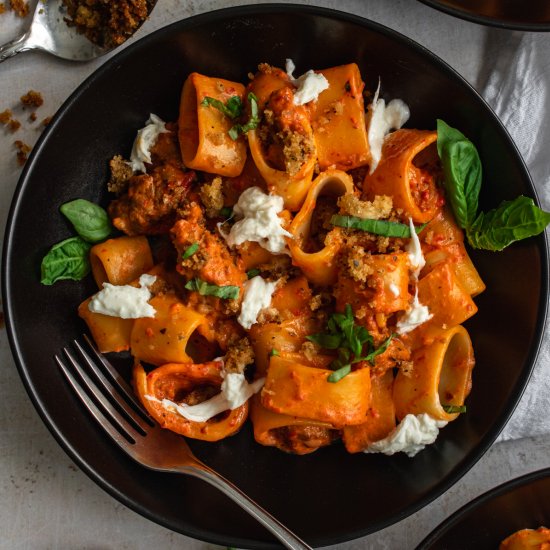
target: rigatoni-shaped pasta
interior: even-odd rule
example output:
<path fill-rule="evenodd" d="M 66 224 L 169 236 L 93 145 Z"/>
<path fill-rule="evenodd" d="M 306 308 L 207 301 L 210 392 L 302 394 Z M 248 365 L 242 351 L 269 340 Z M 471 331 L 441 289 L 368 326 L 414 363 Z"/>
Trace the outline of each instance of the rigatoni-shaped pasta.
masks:
<path fill-rule="evenodd" d="M 315 104 L 312 116 L 312 127 L 314 132 L 318 163 L 321 170 L 331 167 L 343 170 L 348 170 L 365 165 L 369 162 L 370 152 L 366 128 L 363 95 L 364 85 L 358 67 L 354 62 L 350 64 L 318 71 L 328 80 L 329 87 L 320 94 Z"/>
<path fill-rule="evenodd" d="M 178 125 L 179 139 L 183 161 L 186 166 L 194 169 L 229 177 L 237 176 L 242 172 L 246 159 L 246 145 L 243 139 L 233 140 L 227 133 L 236 122 L 213 106 L 201 104 L 206 97 L 210 97 L 220 101 L 225 104 L 231 97 L 238 96 L 243 102 L 245 89 L 242 84 L 218 78 L 212 78 L 196 73 L 191 73 L 185 81 L 182 92 Z"/>
<path fill-rule="evenodd" d="M 385 438 L 396 426 L 395 406 L 393 400 L 393 385 L 394 379 L 393 372 L 387 370 L 382 376 L 371 375 L 371 402 L 365 419 L 363 423 L 352 426 L 345 426 L 342 433 L 342 438 L 347 451 L 351 453 L 361 452 L 371 443 Z"/>
<path fill-rule="evenodd" d="M 105 281 L 115 285 L 125 285 L 135 280 L 142 274 L 150 270 L 153 266 L 153 260 L 149 244 L 146 237 L 142 236 L 135 237 L 124 236 L 116 238 L 109 239 L 92 247 L 90 251 L 90 261 L 93 275 L 97 285 L 100 289 Z"/>
<path fill-rule="evenodd" d="M 326 241 L 325 246 L 319 251 L 310 253 L 303 250 L 310 236 L 312 219 L 319 197 L 326 195 L 334 198 L 334 206 L 338 197 L 347 193 L 353 193 L 353 179 L 347 174 L 339 170 L 330 170 L 320 174 L 314 181 L 309 190 L 302 206 L 290 225 L 289 230 L 293 237 L 286 240 L 291 253 L 293 264 L 301 269 L 308 279 L 316 284 L 323 285 L 333 284 L 337 278 L 337 270 L 336 257 L 342 245 L 342 240 L 338 237 L 341 231 L 336 228 Z"/>
<path fill-rule="evenodd" d="M 442 203 L 442 193 L 437 186 L 434 172 L 437 154 L 434 143 L 437 139 L 437 133 L 432 131 L 405 129 L 401 129 L 392 133 L 385 138 L 381 159 L 375 171 L 365 177 L 363 184 L 363 195 L 372 201 L 376 195 L 391 195 L 395 209 L 402 209 L 404 219 L 411 217 L 415 223 L 424 223 L 433 218 Z"/>
<path fill-rule="evenodd" d="M 300 455 L 304 455 L 313 452 L 319 448 L 330 444 L 339 437 L 339 432 L 331 424 L 284 414 L 279 414 L 267 409 L 262 405 L 257 395 L 251 399 L 250 410 L 250 416 L 253 426 L 255 440 L 262 445 L 276 447 L 284 451 Z"/>
<path fill-rule="evenodd" d="M 434 266 L 430 272 L 418 281 L 418 296 L 420 303 L 428 307 L 433 317 L 427 322 L 431 325 L 445 328 L 460 324 L 475 314 L 478 309 L 473 301 L 469 292 L 464 288 L 450 265 L 442 262 Z"/>
<path fill-rule="evenodd" d="M 248 87 L 258 97 L 262 116 L 259 126 L 255 129 L 248 132 L 248 138 L 250 151 L 259 172 L 265 181 L 270 192 L 283 197 L 285 208 L 292 211 L 298 211 L 310 186 L 316 161 L 315 146 L 309 111 L 305 106 L 295 105 L 293 99 L 294 95 L 293 88 L 289 81 L 282 76 L 277 69 L 269 73 L 258 73 Z"/>
<path fill-rule="evenodd" d="M 421 275 L 429 273 L 438 263 L 445 262 L 449 264 L 463 287 L 470 295 L 475 296 L 485 290 L 485 285 L 469 256 L 464 245 L 464 236 L 462 231 L 457 225 L 451 212 L 448 208 L 444 208 L 427 225 L 422 233 L 425 237 L 425 246 L 426 250 L 424 254 L 426 264 Z"/>
<path fill-rule="evenodd" d="M 202 315 L 186 306 L 173 294 L 163 294 L 152 298 L 149 302 L 156 311 L 155 318 L 144 318 L 136 319 L 131 334 L 131 352 L 138 360 L 159 366 L 168 363 L 184 363 L 193 361 L 186 352 L 186 346 L 193 332 L 202 324 L 206 324 L 208 320 Z"/>
<path fill-rule="evenodd" d="M 92 298 L 89 298 L 80 304 L 78 311 L 79 316 L 85 321 L 90 331 L 98 349 L 102 353 L 117 352 L 126 351 L 130 349 L 131 334 L 134 323 L 134 319 L 124 319 L 90 311 L 88 306 Z"/>
<path fill-rule="evenodd" d="M 202 364 L 187 363 L 183 364 L 166 364 L 146 374 L 140 363 L 134 364 L 133 377 L 134 387 L 141 402 L 154 419 L 163 427 L 184 436 L 205 441 L 217 441 L 236 433 L 246 420 L 248 413 L 248 402 L 235 409 L 219 415 L 205 422 L 197 422 L 189 420 L 176 412 L 170 410 L 162 404 L 163 398 L 178 404 L 184 402 L 186 396 L 192 396 L 194 402 L 201 393 L 206 397 L 210 393 L 219 393 L 222 381 L 222 363 L 217 360 Z M 198 392 L 195 396 L 192 392 Z"/>
<path fill-rule="evenodd" d="M 467 330 L 462 326 L 456 326 L 448 329 L 440 329 L 433 327 L 423 333 L 420 344 L 411 354 L 412 369 L 400 370 L 395 380 L 393 394 L 397 416 L 400 420 L 408 414 L 416 415 L 426 413 L 436 420 L 451 421 L 457 417 L 459 413 L 449 413 L 444 410 L 443 405 L 462 406 L 471 388 L 471 375 L 474 364 L 473 348 Z"/>
<path fill-rule="evenodd" d="M 271 356 L 265 384 L 261 393 L 261 404 L 273 412 L 329 423 L 336 427 L 348 425 L 360 424 L 364 421 L 370 402 L 370 368 L 363 368 L 353 371 L 336 383 L 329 382 L 327 378 L 333 371 L 323 368 L 317 368 L 304 365 L 307 361 L 298 355 Z"/>

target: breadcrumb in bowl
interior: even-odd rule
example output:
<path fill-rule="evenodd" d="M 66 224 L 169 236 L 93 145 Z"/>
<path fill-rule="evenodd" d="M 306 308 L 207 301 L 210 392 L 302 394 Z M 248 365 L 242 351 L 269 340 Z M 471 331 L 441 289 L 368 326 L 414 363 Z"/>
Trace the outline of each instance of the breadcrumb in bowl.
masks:
<path fill-rule="evenodd" d="M 67 9 L 67 16 L 65 20 L 69 26 L 75 27 L 78 32 L 84 35 L 92 42 L 103 48 L 112 48 L 120 45 L 133 35 L 146 19 L 156 3 L 156 0 L 120 0 L 116 1 L 104 0 L 62 0 Z"/>

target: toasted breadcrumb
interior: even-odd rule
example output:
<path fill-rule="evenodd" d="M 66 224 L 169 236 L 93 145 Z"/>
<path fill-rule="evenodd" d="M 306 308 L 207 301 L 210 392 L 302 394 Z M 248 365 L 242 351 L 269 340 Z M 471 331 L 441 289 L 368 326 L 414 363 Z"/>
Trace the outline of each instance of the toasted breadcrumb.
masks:
<path fill-rule="evenodd" d="M 28 2 L 24 0 L 10 0 L 10 4 L 11 10 L 15 12 L 17 16 L 22 18 L 26 17 L 29 13 L 30 8 Z"/>
<path fill-rule="evenodd" d="M 313 296 L 309 302 L 309 306 L 312 311 L 315 311 L 321 307 L 322 303 L 322 298 L 320 294 Z"/>
<path fill-rule="evenodd" d="M 101 47 L 109 48 L 120 45 L 138 29 L 148 16 L 149 10 L 155 4 L 150 0 L 119 0 L 115 1 L 97 0 L 62 0 L 67 9 L 67 15 L 65 19 L 68 25 L 76 27 L 77 31 L 85 36 L 92 42 Z"/>
<path fill-rule="evenodd" d="M 9 109 L 7 109 L 2 112 L 0 112 L 0 123 L 6 125 L 8 124 L 12 117 L 12 111 Z"/>
<path fill-rule="evenodd" d="M 31 147 L 22 141 L 18 140 L 14 142 L 15 147 L 18 149 L 17 153 L 17 157 L 19 165 L 23 166 L 27 160 L 28 154 L 31 150 Z"/>
<path fill-rule="evenodd" d="M 12 133 L 16 132 L 21 127 L 21 123 L 17 120 L 15 119 L 11 119 L 8 124 L 8 126 Z"/>
<path fill-rule="evenodd" d="M 302 344 L 300 351 L 309 361 L 313 361 L 317 355 L 319 355 L 321 347 L 311 341 L 307 341 Z"/>
<path fill-rule="evenodd" d="M 127 161 L 120 155 L 116 155 L 110 160 L 109 165 L 111 173 L 110 179 L 107 185 L 108 191 L 113 193 L 120 194 L 124 192 L 128 186 L 128 183 L 133 174 L 133 170 Z"/>
<path fill-rule="evenodd" d="M 6 10 L 5 5 L 2 1 L 0 4 L 0 14 L 3 14 Z"/>
<path fill-rule="evenodd" d="M 199 192 L 202 203 L 205 208 L 206 217 L 212 218 L 218 216 L 220 211 L 224 207 L 223 185 L 222 178 L 218 176 L 213 179 L 211 183 L 204 183 Z"/>
<path fill-rule="evenodd" d="M 224 371 L 232 373 L 243 373 L 247 365 L 248 365 L 254 362 L 254 352 L 248 338 L 244 337 L 234 344 L 230 346 L 225 356 L 224 363 Z"/>
<path fill-rule="evenodd" d="M 373 274 L 373 269 L 367 260 L 370 256 L 361 246 L 352 246 L 348 253 L 347 262 L 347 267 L 349 273 L 355 281 L 365 283 L 369 276 Z"/>
<path fill-rule="evenodd" d="M 388 218 L 392 212 L 393 202 L 391 197 L 384 195 L 375 197 L 374 201 L 363 201 L 353 194 L 347 194 L 340 197 L 338 201 L 338 206 L 340 207 L 342 214 L 345 214 L 361 218 L 378 219 Z"/>
<path fill-rule="evenodd" d="M 32 112 L 31 114 L 30 112 L 29 118 L 28 116 L 29 122 L 34 122 L 38 119 L 37 118 L 36 112 Z"/>
<path fill-rule="evenodd" d="M 49 116 L 45 118 L 44 118 L 41 123 L 44 127 L 48 126 L 52 119 L 52 118 L 53 117 Z"/>
<path fill-rule="evenodd" d="M 33 90 L 29 90 L 27 93 L 20 97 L 20 101 L 24 108 L 29 107 L 40 107 L 44 102 L 43 98 L 40 92 Z"/>

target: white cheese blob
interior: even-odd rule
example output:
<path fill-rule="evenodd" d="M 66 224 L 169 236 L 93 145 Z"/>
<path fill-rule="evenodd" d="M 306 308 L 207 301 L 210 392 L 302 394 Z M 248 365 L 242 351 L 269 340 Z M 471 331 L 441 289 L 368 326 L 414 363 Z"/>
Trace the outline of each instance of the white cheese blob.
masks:
<path fill-rule="evenodd" d="M 394 296 L 397 297 L 400 295 L 400 290 L 398 286 L 394 283 L 390 283 L 389 285 L 389 289 Z"/>
<path fill-rule="evenodd" d="M 413 269 L 415 279 L 418 279 L 419 274 L 426 262 L 423 254 L 419 238 L 416 232 L 415 227 L 413 223 L 412 218 L 409 218 L 409 224 L 411 235 L 410 241 L 406 246 L 406 250 L 408 254 L 410 260 L 411 266 Z"/>
<path fill-rule="evenodd" d="M 445 426 L 447 422 L 434 419 L 426 413 L 417 415 L 409 414 L 405 416 L 397 427 L 384 439 L 372 443 L 363 451 L 366 453 L 382 453 L 386 455 L 392 455 L 398 452 L 405 452 L 409 457 L 413 457 L 427 445 L 434 443 L 439 433 L 439 429 Z"/>
<path fill-rule="evenodd" d="M 418 288 L 416 288 L 414 299 L 409 310 L 404 313 L 399 319 L 396 326 L 397 332 L 399 334 L 405 334 L 415 329 L 419 326 L 433 317 L 433 314 L 430 313 L 428 307 L 420 303 L 418 297 Z"/>
<path fill-rule="evenodd" d="M 319 95 L 330 86 L 328 81 L 321 73 L 316 73 L 311 69 L 298 78 L 294 78 L 293 73 L 295 69 L 295 65 L 291 59 L 286 59 L 286 71 L 291 81 L 297 88 L 294 94 L 294 105 L 303 105 L 313 100 L 317 100 Z"/>
<path fill-rule="evenodd" d="M 194 405 L 178 404 L 168 399 L 159 400 L 153 396 L 149 395 L 145 396 L 148 400 L 161 403 L 165 409 L 171 412 L 176 413 L 190 421 L 199 422 L 205 422 L 211 418 L 227 410 L 233 410 L 244 404 L 248 399 L 262 388 L 265 382 L 265 378 L 259 379 L 250 384 L 245 379 L 244 374 L 234 373 L 225 373 L 223 381 L 221 385 L 221 392 L 213 397 L 201 403 Z"/>
<path fill-rule="evenodd" d="M 238 321 L 245 329 L 249 330 L 252 325 L 256 323 L 258 315 L 262 309 L 269 307 L 273 294 L 278 282 L 267 282 L 260 276 L 255 276 L 243 284 L 244 293 L 244 297 L 241 305 L 241 309 Z"/>
<path fill-rule="evenodd" d="M 133 170 L 143 172 L 147 171 L 144 162 L 151 163 L 151 155 L 150 150 L 157 141 L 159 134 L 168 132 L 165 126 L 165 122 L 154 114 L 150 114 L 145 127 L 139 130 L 133 144 L 130 160 L 130 164 Z"/>
<path fill-rule="evenodd" d="M 292 237 L 292 235 L 282 227 L 283 220 L 278 215 L 283 209 L 284 203 L 282 197 L 265 193 L 258 187 L 252 187 L 245 190 L 240 196 L 233 209 L 234 213 L 242 218 L 232 226 L 229 234 L 224 234 L 221 229 L 222 224 L 218 224 L 219 229 L 229 246 L 235 246 L 248 241 L 256 242 L 265 249 L 274 254 L 289 254 L 284 237 Z"/>
<path fill-rule="evenodd" d="M 89 310 L 92 312 L 125 319 L 133 319 L 147 317 L 155 317 L 156 311 L 148 302 L 151 298 L 151 294 L 149 287 L 156 281 L 156 276 L 144 274 L 139 279 L 140 288 L 128 285 L 113 285 L 109 283 L 103 283 L 103 289 L 92 298 L 88 306 Z"/>
<path fill-rule="evenodd" d="M 367 134 L 371 155 L 370 175 L 374 172 L 380 161 L 384 139 L 389 132 L 400 128 L 406 123 L 410 116 L 410 111 L 408 106 L 400 99 L 392 99 L 386 107 L 384 99 L 379 99 L 380 81 L 374 96 L 372 104 L 370 105 L 371 115 Z"/>

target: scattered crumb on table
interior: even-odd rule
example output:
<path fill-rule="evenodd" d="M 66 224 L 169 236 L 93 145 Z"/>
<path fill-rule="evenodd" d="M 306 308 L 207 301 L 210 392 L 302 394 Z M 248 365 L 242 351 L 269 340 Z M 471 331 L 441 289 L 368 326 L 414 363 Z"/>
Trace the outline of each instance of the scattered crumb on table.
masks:
<path fill-rule="evenodd" d="M 10 0 L 10 4 L 11 10 L 15 12 L 17 16 L 22 17 L 26 17 L 29 13 L 30 6 L 28 2 L 24 0 Z"/>
<path fill-rule="evenodd" d="M 21 103 L 25 109 L 25 107 L 40 107 L 44 101 L 41 93 L 34 90 L 30 90 L 20 98 Z"/>
<path fill-rule="evenodd" d="M 31 147 L 22 141 L 17 139 L 14 144 L 17 149 L 17 158 L 20 165 L 23 166 L 27 160 L 28 154 L 31 150 Z"/>

